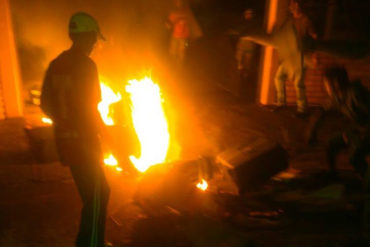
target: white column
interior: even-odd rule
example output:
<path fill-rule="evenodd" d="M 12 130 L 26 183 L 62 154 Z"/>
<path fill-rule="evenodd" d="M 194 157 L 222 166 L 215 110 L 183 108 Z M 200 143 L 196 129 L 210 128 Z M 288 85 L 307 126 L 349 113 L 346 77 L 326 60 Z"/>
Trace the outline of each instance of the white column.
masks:
<path fill-rule="evenodd" d="M 262 58 L 262 68 L 260 76 L 260 104 L 271 104 L 271 91 L 271 87 L 273 87 L 273 81 L 274 75 L 271 73 L 273 72 L 272 67 L 274 55 L 274 49 L 270 46 L 264 47 Z M 266 27 L 268 33 L 271 33 L 275 25 L 277 18 L 278 10 L 278 6 L 279 0 L 267 0 L 266 4 L 267 8 L 266 21 L 267 26 Z"/>

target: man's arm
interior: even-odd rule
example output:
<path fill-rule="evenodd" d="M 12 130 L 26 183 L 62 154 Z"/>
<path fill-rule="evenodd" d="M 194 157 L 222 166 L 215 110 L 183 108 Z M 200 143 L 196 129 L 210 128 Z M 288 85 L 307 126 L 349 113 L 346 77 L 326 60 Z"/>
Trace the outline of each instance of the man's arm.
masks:
<path fill-rule="evenodd" d="M 52 100 L 53 96 L 52 89 L 52 81 L 51 76 L 50 67 L 49 67 L 46 73 L 43 83 L 41 94 L 41 102 L 40 107 L 45 114 L 50 118 L 53 119 L 52 106 Z"/>
<path fill-rule="evenodd" d="M 241 40 L 248 40 L 256 43 L 260 45 L 267 46 L 272 46 L 273 48 L 277 48 L 273 41 L 272 35 L 266 34 L 253 34 L 255 35 L 250 35 L 241 37 Z"/>

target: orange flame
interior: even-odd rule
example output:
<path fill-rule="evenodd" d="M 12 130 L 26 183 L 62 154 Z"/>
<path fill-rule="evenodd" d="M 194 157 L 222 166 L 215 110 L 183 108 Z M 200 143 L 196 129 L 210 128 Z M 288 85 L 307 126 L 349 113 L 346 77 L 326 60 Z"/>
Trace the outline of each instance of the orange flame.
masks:
<path fill-rule="evenodd" d="M 45 117 L 41 117 L 43 118 L 41 119 L 43 123 L 51 125 L 52 123 L 53 125 L 53 121 L 49 118 Z"/>
<path fill-rule="evenodd" d="M 113 91 L 106 83 L 102 82 L 100 82 L 101 92 L 101 96 L 102 100 L 101 101 L 98 105 L 98 109 L 105 125 L 111 126 L 114 125 L 114 121 L 110 114 L 110 106 L 114 103 L 119 102 L 122 98 L 120 93 L 118 92 L 117 94 L 113 92 Z"/>
<path fill-rule="evenodd" d="M 141 153 L 139 158 L 132 155 L 129 158 L 139 172 L 145 172 L 150 167 L 157 164 L 163 163 L 166 159 L 169 146 L 170 138 L 167 121 L 162 104 L 163 100 L 161 96 L 161 92 L 159 86 L 153 82 L 151 78 L 146 77 L 140 80 L 130 80 L 126 88 L 126 92 L 130 95 L 132 115 L 133 124 L 139 140 L 140 141 Z"/>
<path fill-rule="evenodd" d="M 201 179 L 203 180 L 197 184 L 197 188 L 203 191 L 207 190 L 208 186 L 208 184 L 206 180 L 205 179 Z"/>
<path fill-rule="evenodd" d="M 115 124 L 114 120 L 111 116 L 110 107 L 113 103 L 119 102 L 122 98 L 120 93 L 114 93 L 114 92 L 106 83 L 101 81 L 100 83 L 101 93 L 101 102 L 99 102 L 98 106 L 98 110 L 105 125 L 111 126 Z M 106 154 L 105 155 L 104 160 L 104 164 L 108 166 L 116 167 L 117 172 L 118 171 L 122 171 L 122 168 L 118 167 L 118 162 L 116 158 L 110 153 Z"/>
<path fill-rule="evenodd" d="M 112 155 L 114 154 L 110 154 L 105 158 L 104 159 L 104 164 L 108 166 L 118 166 L 118 162 L 114 156 Z"/>

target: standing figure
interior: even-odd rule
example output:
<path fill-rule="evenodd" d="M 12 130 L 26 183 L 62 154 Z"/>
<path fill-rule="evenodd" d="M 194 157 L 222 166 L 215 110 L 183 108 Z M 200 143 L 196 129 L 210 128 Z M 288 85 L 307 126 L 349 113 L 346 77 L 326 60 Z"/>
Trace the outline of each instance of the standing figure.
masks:
<path fill-rule="evenodd" d="M 57 149 L 61 163 L 69 167 L 83 204 L 79 231 L 76 241 L 76 247 L 105 247 L 104 237 L 106 213 L 110 190 L 105 177 L 102 166 L 103 158 L 100 143 L 100 137 L 104 130 L 104 126 L 99 114 L 97 106 L 101 99 L 100 88 L 96 64 L 89 57 L 99 37 L 103 39 L 98 24 L 95 19 L 86 13 L 80 12 L 71 16 L 69 24 L 69 36 L 73 43 L 70 49 L 63 52 L 49 64 L 43 84 L 41 100 L 41 109 L 53 120 L 53 124 Z"/>
<path fill-rule="evenodd" d="M 257 69 L 256 60 L 258 53 L 258 49 L 257 45 L 253 41 L 240 38 L 237 44 L 235 57 L 237 62 L 237 67 L 239 72 L 241 85 L 241 95 L 246 97 L 247 102 L 254 102 L 255 100 L 257 73 Z M 243 18 L 244 20 L 242 30 L 245 35 L 253 33 L 262 28 L 260 24 L 256 19 L 255 14 L 253 9 L 246 9 L 243 14 Z"/>
<path fill-rule="evenodd" d="M 198 38 L 202 36 L 202 32 L 197 22 L 185 0 L 175 0 L 175 7 L 170 13 L 168 17 L 168 21 L 167 25 L 172 31 L 171 39 L 170 43 L 169 52 L 170 56 L 176 65 L 182 66 L 184 59 L 185 59 L 186 49 L 190 40 Z"/>
<path fill-rule="evenodd" d="M 308 18 L 301 10 L 297 2 L 292 0 L 290 6 L 291 17 L 287 18 L 284 23 L 270 34 L 252 34 L 242 37 L 242 39 L 249 40 L 265 46 L 271 46 L 277 50 L 280 62 L 278 69 L 275 76 L 275 83 L 277 94 L 277 102 L 274 111 L 278 110 L 286 106 L 285 84 L 287 80 L 292 80 L 296 89 L 297 101 L 297 117 L 305 117 L 307 114 L 307 102 L 304 81 L 304 74 L 305 66 L 308 65 L 315 66 L 316 60 L 316 56 L 312 54 L 306 54 L 303 49 L 303 42 L 308 36 L 316 40 L 317 36 L 313 31 L 312 26 Z"/>
<path fill-rule="evenodd" d="M 297 41 L 299 56 L 296 61 L 290 61 L 290 59 L 280 55 L 280 64 L 276 73 L 275 78 L 275 84 L 277 95 L 277 105 L 275 109 L 276 110 L 280 109 L 286 105 L 286 99 L 285 84 L 287 79 L 292 80 L 294 84 L 296 90 L 297 104 L 297 117 L 305 116 L 307 113 L 307 101 L 304 80 L 305 75 L 306 63 L 305 58 L 303 52 L 302 42 L 304 38 L 309 37 L 315 39 L 318 37 L 314 31 L 311 23 L 307 16 L 303 13 L 299 5 L 296 1 L 292 0 L 289 7 L 291 15 L 290 20 L 294 30 Z M 287 57 L 291 54 L 287 54 L 286 53 Z"/>
<path fill-rule="evenodd" d="M 237 46 L 236 57 L 238 69 L 239 70 L 241 71 L 248 70 L 251 64 L 254 53 L 255 53 L 256 45 L 255 43 L 249 40 L 241 39 L 239 39 Z M 246 9 L 244 12 L 244 18 L 245 22 L 244 24 L 244 28 L 248 33 L 252 29 L 256 28 L 255 25 L 254 18 L 254 13 L 253 9 Z M 247 73 L 249 72 L 244 72 Z"/>

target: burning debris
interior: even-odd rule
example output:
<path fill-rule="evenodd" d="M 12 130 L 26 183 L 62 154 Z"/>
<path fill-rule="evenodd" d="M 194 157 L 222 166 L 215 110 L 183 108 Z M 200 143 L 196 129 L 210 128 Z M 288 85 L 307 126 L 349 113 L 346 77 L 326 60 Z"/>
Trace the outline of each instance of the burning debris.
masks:
<path fill-rule="evenodd" d="M 171 147 L 175 134 L 171 132 L 171 123 L 166 114 L 165 101 L 160 88 L 149 76 L 141 79 L 129 80 L 126 85 L 116 92 L 107 81 L 101 82 L 101 101 L 98 106 L 101 117 L 113 139 L 113 146 L 107 145 L 108 141 L 103 139 L 104 164 L 118 178 L 129 175 L 132 179 L 133 193 L 131 205 L 145 218 L 140 217 L 134 220 L 145 220 L 158 217 L 171 217 L 178 221 L 188 222 L 187 232 L 192 230 L 194 221 L 199 219 L 212 225 L 205 227 L 211 229 L 213 224 L 223 226 L 221 222 L 227 218 L 240 224 L 240 217 L 232 212 L 228 204 L 244 193 L 264 184 L 272 176 L 286 168 L 287 162 L 287 155 L 280 146 L 262 136 L 251 133 L 249 138 L 242 144 L 224 151 L 215 156 L 200 157 L 193 159 L 179 158 L 171 159 Z M 274 210 L 259 211 L 256 207 L 246 216 L 249 223 L 252 218 L 277 218 L 282 213 L 276 214 Z M 118 114 L 124 113 L 125 120 L 123 125 L 118 120 L 116 110 L 123 105 L 130 105 Z M 120 207 L 112 217 L 114 222 L 127 222 L 120 218 L 124 209 Z M 43 122 L 48 125 L 50 131 L 51 119 L 43 118 Z"/>
<path fill-rule="evenodd" d="M 206 191 L 211 187 L 211 191 L 222 191 L 234 194 L 241 194 L 262 184 L 270 178 L 287 167 L 287 154 L 279 145 L 261 136 L 251 132 L 249 139 L 242 145 L 226 150 L 218 155 L 215 162 L 206 161 L 202 158 L 191 162 L 181 161 L 169 162 L 167 157 L 171 143 L 171 137 L 169 131 L 169 125 L 163 105 L 164 100 L 159 86 L 149 76 L 139 80 L 129 80 L 125 88 L 125 92 L 114 92 L 108 83 L 100 82 L 102 99 L 98 106 L 99 111 L 104 122 L 110 129 L 111 134 L 117 139 L 131 139 L 136 138 L 140 149 L 136 151 L 132 148 L 128 150 L 117 150 L 114 146 L 116 153 L 106 149 L 104 156 L 104 164 L 120 172 L 128 170 L 131 165 L 137 172 L 142 173 L 139 187 L 141 191 L 145 183 L 153 190 L 155 181 L 166 184 L 171 180 L 171 184 L 160 189 L 171 195 L 167 188 L 183 190 L 190 183 L 193 190 Z M 130 105 L 130 119 L 132 123 L 132 127 L 126 130 L 118 126 L 115 120 L 115 116 L 112 110 L 112 106 L 120 102 Z M 114 143 L 119 147 L 133 146 L 119 140 Z M 49 126 L 53 120 L 43 117 L 41 121 Z M 135 136 L 128 137 L 126 132 L 135 132 Z M 208 183 L 213 182 L 217 184 L 216 189 Z M 130 102 L 121 102 L 126 99 Z M 154 194 L 163 194 L 161 191 Z M 159 168 L 151 169 L 159 165 Z"/>
<path fill-rule="evenodd" d="M 98 106 L 103 121 L 109 128 L 112 136 L 116 139 L 121 139 L 114 142 L 114 151 L 106 149 L 104 156 L 104 164 L 120 172 L 135 168 L 141 175 L 140 186 L 138 194 L 142 193 L 142 188 L 148 185 L 153 191 L 155 182 L 167 184 L 166 188 L 156 188 L 167 192 L 158 192 L 154 194 L 169 194 L 168 189 L 179 189 L 179 193 L 190 184 L 193 189 L 200 191 L 227 192 L 234 194 L 243 193 L 260 185 L 287 167 L 287 156 L 285 151 L 277 144 L 260 135 L 251 132 L 249 139 L 243 144 L 226 150 L 218 155 L 215 160 L 216 162 L 201 158 L 193 161 L 169 161 L 168 155 L 171 144 L 171 137 L 169 131 L 169 123 L 163 105 L 164 101 L 160 87 L 149 76 L 139 80 L 129 80 L 123 92 L 115 92 L 107 82 L 101 82 L 101 101 Z M 131 127 L 125 129 L 117 124 L 112 106 L 118 103 L 129 104 Z M 136 139 L 137 150 L 126 147 L 134 144 L 127 139 Z M 43 117 L 42 122 L 48 125 L 53 124 L 51 119 Z M 134 132 L 135 134 L 128 137 L 127 132 Z M 116 149 L 124 146 L 127 150 Z M 177 192 L 172 194 L 175 198 Z M 121 102 L 126 99 L 129 102 Z M 217 183 L 211 186 L 210 183 Z"/>

